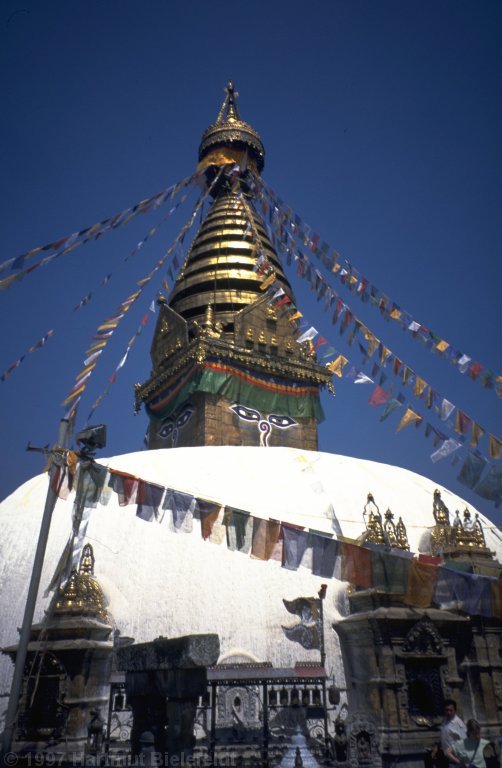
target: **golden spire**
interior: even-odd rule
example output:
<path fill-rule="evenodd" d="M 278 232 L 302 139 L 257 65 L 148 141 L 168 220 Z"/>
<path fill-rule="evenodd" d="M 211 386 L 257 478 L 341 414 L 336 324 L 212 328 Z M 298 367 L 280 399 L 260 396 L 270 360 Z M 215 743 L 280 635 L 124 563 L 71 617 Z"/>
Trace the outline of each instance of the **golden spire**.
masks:
<path fill-rule="evenodd" d="M 238 94 L 235 90 L 231 80 L 225 89 L 226 95 L 218 114 L 216 121 L 207 128 L 203 135 L 199 149 L 199 161 L 201 161 L 216 149 L 240 150 L 243 155 L 247 152 L 251 165 L 255 165 L 259 173 L 264 168 L 264 159 L 265 153 L 261 138 L 256 130 L 250 125 L 241 119 L 237 105 L 237 98 Z"/>

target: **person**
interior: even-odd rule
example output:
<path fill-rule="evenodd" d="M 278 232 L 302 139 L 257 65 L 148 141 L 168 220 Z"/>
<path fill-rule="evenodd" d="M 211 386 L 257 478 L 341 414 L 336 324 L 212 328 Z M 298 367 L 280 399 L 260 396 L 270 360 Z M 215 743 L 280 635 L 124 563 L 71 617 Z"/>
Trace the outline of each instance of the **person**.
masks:
<path fill-rule="evenodd" d="M 489 743 L 486 739 L 481 739 L 481 729 L 477 720 L 473 719 L 469 719 L 467 723 L 467 736 L 463 739 L 454 741 L 446 753 L 451 764 L 465 768 L 487 768 L 483 751 Z"/>
<path fill-rule="evenodd" d="M 466 728 L 464 722 L 457 714 L 457 705 L 455 700 L 451 699 L 446 699 L 444 703 L 444 710 L 445 716 L 441 728 L 441 749 L 446 756 L 449 750 L 455 742 L 462 740 L 466 737 Z M 448 757 L 450 767 L 457 765 L 458 763 Z"/>

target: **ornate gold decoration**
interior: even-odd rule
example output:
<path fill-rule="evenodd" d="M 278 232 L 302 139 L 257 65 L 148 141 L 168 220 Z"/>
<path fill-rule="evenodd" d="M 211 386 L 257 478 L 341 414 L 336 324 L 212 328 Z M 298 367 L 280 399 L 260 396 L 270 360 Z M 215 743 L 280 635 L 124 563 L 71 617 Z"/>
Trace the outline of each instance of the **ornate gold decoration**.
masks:
<path fill-rule="evenodd" d="M 397 524 L 394 523 L 394 516 L 390 509 L 386 509 L 385 515 L 384 532 L 387 539 L 386 543 L 392 547 L 406 550 L 410 549 L 408 541 L 406 528 L 400 516 Z"/>
<path fill-rule="evenodd" d="M 431 531 L 431 551 L 433 555 L 439 555 L 446 554 L 454 557 L 469 553 L 484 557 L 492 557 L 494 553 L 487 548 L 483 529 L 477 512 L 473 521 L 470 511 L 466 508 L 463 514 L 463 521 L 457 509 L 453 523 L 450 523 L 449 511 L 441 498 L 440 492 L 436 489 L 433 502 L 433 512 L 436 524 Z"/>
<path fill-rule="evenodd" d="M 406 528 L 402 519 L 400 516 L 397 524 L 396 529 L 397 547 L 406 550 L 410 550 L 409 542 L 408 541 Z"/>
<path fill-rule="evenodd" d="M 256 163 L 259 172 L 263 169 L 265 151 L 260 136 L 254 128 L 240 118 L 237 102 L 238 93 L 234 89 L 233 83 L 229 82 L 225 90 L 226 94 L 215 123 L 207 128 L 203 135 L 199 149 L 199 162 L 207 156 L 208 152 L 216 147 L 229 147 L 235 146 L 247 150 Z"/>
<path fill-rule="evenodd" d="M 375 502 L 371 493 L 368 493 L 367 502 L 364 507 L 363 516 L 366 526 L 366 531 L 364 535 L 364 542 L 366 542 L 381 545 L 385 544 L 385 536 L 382 521 L 382 517 L 378 507 Z"/>
<path fill-rule="evenodd" d="M 90 615 L 103 620 L 108 619 L 105 607 L 105 599 L 101 588 L 94 575 L 94 554 L 91 544 L 86 544 L 83 549 L 78 571 L 73 569 L 66 585 L 60 591 L 54 610 L 55 614 Z"/>

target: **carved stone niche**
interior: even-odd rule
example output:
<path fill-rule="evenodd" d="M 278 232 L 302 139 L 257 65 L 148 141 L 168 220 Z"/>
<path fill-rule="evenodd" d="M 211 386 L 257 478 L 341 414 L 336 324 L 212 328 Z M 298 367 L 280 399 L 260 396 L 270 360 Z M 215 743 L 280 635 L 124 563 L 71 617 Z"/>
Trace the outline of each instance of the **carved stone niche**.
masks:
<path fill-rule="evenodd" d="M 349 715 L 346 721 L 347 729 L 349 733 L 349 758 L 348 765 L 352 768 L 381 768 L 382 762 L 379 750 L 379 741 L 378 730 L 373 720 L 363 713 L 354 713 L 353 715 Z"/>
<path fill-rule="evenodd" d="M 406 697 L 400 697 L 400 706 L 402 717 L 406 719 L 410 717 L 419 725 L 431 724 L 440 718 L 442 713 L 444 696 L 442 671 L 448 660 L 443 640 L 438 630 L 428 616 L 424 615 L 410 630 L 404 639 L 398 663 L 403 669 L 404 673 Z"/>

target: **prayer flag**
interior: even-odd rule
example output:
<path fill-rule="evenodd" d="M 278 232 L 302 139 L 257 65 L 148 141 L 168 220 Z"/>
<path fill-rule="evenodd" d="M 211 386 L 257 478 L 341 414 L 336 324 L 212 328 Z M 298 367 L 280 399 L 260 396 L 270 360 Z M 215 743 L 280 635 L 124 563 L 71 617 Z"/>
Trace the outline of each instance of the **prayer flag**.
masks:
<path fill-rule="evenodd" d="M 415 381 L 414 390 L 414 395 L 419 398 L 421 397 L 424 391 L 427 386 L 427 382 L 418 376 L 417 376 Z"/>
<path fill-rule="evenodd" d="M 457 410 L 456 417 L 455 427 L 455 431 L 459 434 L 464 435 L 468 431 L 471 421 L 469 417 L 459 410 Z"/>
<path fill-rule="evenodd" d="M 332 578 L 335 572 L 335 568 L 339 554 L 340 544 L 337 540 L 324 533 L 310 530 L 313 554 L 312 574 L 327 578 Z"/>
<path fill-rule="evenodd" d="M 198 512 L 201 522 L 201 532 L 204 540 L 208 539 L 211 535 L 212 530 L 220 512 L 221 508 L 221 504 L 214 502 L 198 498 L 196 501 L 196 513 Z"/>
<path fill-rule="evenodd" d="M 469 363 L 471 362 L 471 358 L 464 354 L 462 354 L 457 363 L 457 365 L 461 373 L 463 374 L 467 371 Z"/>
<path fill-rule="evenodd" d="M 455 406 L 447 400 L 443 398 L 441 406 L 441 411 L 440 416 L 441 420 L 446 421 L 451 414 L 455 408 Z"/>
<path fill-rule="evenodd" d="M 456 450 L 461 447 L 461 443 L 456 440 L 452 438 L 449 438 L 444 441 L 439 449 L 431 454 L 431 459 L 434 463 L 440 460 L 445 458 Z"/>
<path fill-rule="evenodd" d="M 502 501 L 502 470 L 494 465 L 492 465 L 485 477 L 478 482 L 473 491 L 483 498 L 494 501 L 497 507 Z"/>
<path fill-rule="evenodd" d="M 497 460 L 502 457 L 502 442 L 493 435 L 491 433 L 489 436 L 489 454 L 491 458 Z"/>
<path fill-rule="evenodd" d="M 262 560 L 269 560 L 270 558 L 282 560 L 282 552 L 278 552 L 279 547 L 277 546 L 279 542 L 281 533 L 281 527 L 280 522 L 272 520 L 267 520 L 259 518 L 253 518 L 253 529 L 252 538 L 251 557 Z"/>
<path fill-rule="evenodd" d="M 438 569 L 436 564 L 425 563 L 420 560 L 412 560 L 408 577 L 407 589 L 402 601 L 407 604 L 422 608 L 428 608 L 431 604 L 435 589 L 437 579 Z"/>
<path fill-rule="evenodd" d="M 301 527 L 283 523 L 282 525 L 283 543 L 283 559 L 282 564 L 286 569 L 293 570 L 297 570 L 300 565 L 308 544 L 308 533 Z"/>
<path fill-rule="evenodd" d="M 132 503 L 135 503 L 136 499 L 139 479 L 135 476 L 115 470 L 110 470 L 109 486 L 117 493 L 120 506 L 125 506 Z"/>
<path fill-rule="evenodd" d="M 410 569 L 411 563 L 410 559 L 399 557 L 393 554 L 375 548 L 371 553 L 372 574 L 373 588 L 377 589 L 386 593 L 395 594 L 406 594 L 408 583 L 408 576 Z"/>
<path fill-rule="evenodd" d="M 163 504 L 163 509 L 171 512 L 173 529 L 176 532 L 180 531 L 188 533 L 192 531 L 193 515 L 195 508 L 196 500 L 193 495 L 167 488 Z"/>
<path fill-rule="evenodd" d="M 312 325 L 308 330 L 303 333 L 296 341 L 297 341 L 297 343 L 301 344 L 308 340 L 312 340 L 317 334 L 318 332 Z"/>
<path fill-rule="evenodd" d="M 449 343 L 443 340 L 440 340 L 436 345 L 436 349 L 441 353 L 445 351 L 450 346 Z"/>
<path fill-rule="evenodd" d="M 362 372 L 358 371 L 355 378 L 353 383 L 357 384 L 374 383 L 372 379 Z"/>
<path fill-rule="evenodd" d="M 344 366 L 348 363 L 348 359 L 344 357 L 341 353 L 335 360 L 327 364 L 327 368 L 335 375 L 339 377 L 342 377 L 343 370 Z"/>
<path fill-rule="evenodd" d="M 136 516 L 146 521 L 151 521 L 155 519 L 159 519 L 159 508 L 164 494 L 165 488 L 160 486 L 140 479 L 138 483 L 137 496 L 136 498 L 137 508 Z"/>
<path fill-rule="evenodd" d="M 414 412 L 411 408 L 407 408 L 400 421 L 396 430 L 397 432 L 409 425 L 411 423 L 416 422 L 416 426 L 420 425 L 422 418 L 418 413 Z"/>
<path fill-rule="evenodd" d="M 342 544 L 342 580 L 346 581 L 357 586 L 368 588 L 372 588 L 371 550 L 345 541 Z"/>
<path fill-rule="evenodd" d="M 461 483 L 469 488 L 473 489 L 480 479 L 487 462 L 485 458 L 470 451 L 465 459 L 457 479 Z"/>
<path fill-rule="evenodd" d="M 239 551 L 248 554 L 251 548 L 252 536 L 253 518 L 246 512 L 226 506 L 223 521 L 226 528 L 228 548 L 233 551 Z"/>
<path fill-rule="evenodd" d="M 402 404 L 396 398 L 392 398 L 385 403 L 384 411 L 380 417 L 380 421 L 385 420 L 392 412 L 398 408 L 402 407 Z"/>
<path fill-rule="evenodd" d="M 382 388 L 382 387 L 377 385 L 373 391 L 368 401 L 372 406 L 377 407 L 384 404 L 389 398 L 389 393 Z"/>

